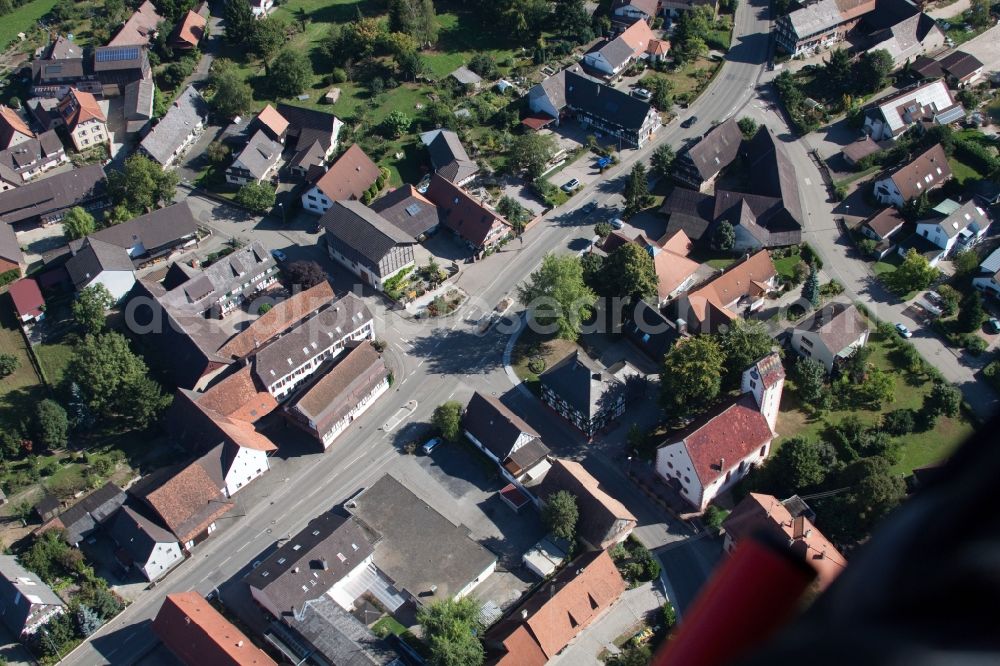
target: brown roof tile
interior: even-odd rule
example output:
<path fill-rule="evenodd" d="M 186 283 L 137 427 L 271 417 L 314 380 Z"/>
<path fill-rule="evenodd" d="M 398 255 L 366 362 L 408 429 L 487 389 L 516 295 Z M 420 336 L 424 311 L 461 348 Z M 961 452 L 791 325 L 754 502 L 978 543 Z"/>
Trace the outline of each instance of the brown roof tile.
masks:
<path fill-rule="evenodd" d="M 618 520 L 630 521 L 634 525 L 637 519 L 620 501 L 609 495 L 600 487 L 600 483 L 579 463 L 571 460 L 555 459 L 538 490 L 538 494 L 543 497 L 559 491 L 568 491 L 576 497 L 580 518 L 578 529 L 580 537 L 596 548 L 600 548 L 613 532 Z"/>
<path fill-rule="evenodd" d="M 329 282 L 325 281 L 276 304 L 267 312 L 256 320 L 248 327 L 228 340 L 218 351 L 219 356 L 226 357 L 244 358 L 284 331 L 290 328 L 324 306 L 333 302 L 334 292 Z"/>
<path fill-rule="evenodd" d="M 933 188 L 939 186 L 952 177 L 952 172 L 943 148 L 940 144 L 936 144 L 907 164 L 896 170 L 891 177 L 902 197 L 904 202 L 908 201 Z"/>
<path fill-rule="evenodd" d="M 824 588 L 837 577 L 846 566 L 847 561 L 835 546 L 804 516 L 794 518 L 785 506 L 773 495 L 751 493 L 734 508 L 722 525 L 735 542 L 761 531 L 772 533 L 782 540 L 790 541 L 792 549 L 818 572 L 820 584 Z"/>
<path fill-rule="evenodd" d="M 487 208 L 459 187 L 435 173 L 425 196 L 438 207 L 443 216 L 445 226 L 476 247 L 483 247 L 494 225 L 499 223 L 508 226 L 506 220 L 497 213 Z"/>
<path fill-rule="evenodd" d="M 146 494 L 144 499 L 178 538 L 183 543 L 190 541 L 217 519 L 229 511 L 232 505 L 222 494 L 203 467 L 195 463 L 184 468 L 157 488 Z"/>
<path fill-rule="evenodd" d="M 380 174 L 378 167 L 357 144 L 353 144 L 339 157 L 319 179 L 316 184 L 320 191 L 331 200 L 335 201 L 339 200 L 360 199 L 364 192 L 372 186 L 378 178 Z"/>
<path fill-rule="evenodd" d="M 277 402 L 270 393 L 256 385 L 250 365 L 244 367 L 211 387 L 198 397 L 197 403 L 202 407 L 215 412 L 222 416 L 251 423 L 270 413 L 277 407 Z"/>
<path fill-rule="evenodd" d="M 189 10 L 177 27 L 176 39 L 193 47 L 197 47 L 203 36 L 207 22 L 206 18 L 202 16 L 193 10 Z"/>
<path fill-rule="evenodd" d="M 282 116 L 272 105 L 267 104 L 261 112 L 257 115 L 257 120 L 269 129 L 275 136 L 280 137 L 284 135 L 289 126 L 289 121 Z"/>
<path fill-rule="evenodd" d="M 183 664 L 211 664 L 221 666 L 277 666 L 276 662 L 250 641 L 248 637 L 228 621 L 194 590 L 167 595 L 152 625 L 153 631 Z"/>
<path fill-rule="evenodd" d="M 572 562 L 518 606 L 486 636 L 487 642 L 502 642 L 507 653 L 499 663 L 506 665 L 539 664 L 552 658 L 595 619 L 620 597 L 626 585 L 607 551 L 586 553 Z M 524 633 L 525 629 L 536 645 L 531 645 Z M 538 660 L 539 649 L 544 655 L 543 661 Z M 528 617 L 522 620 L 524 611 Z"/>
<path fill-rule="evenodd" d="M 894 207 L 888 207 L 876 214 L 864 223 L 868 227 L 880 237 L 884 239 L 900 228 L 905 223 L 905 219 L 901 215 Z"/>

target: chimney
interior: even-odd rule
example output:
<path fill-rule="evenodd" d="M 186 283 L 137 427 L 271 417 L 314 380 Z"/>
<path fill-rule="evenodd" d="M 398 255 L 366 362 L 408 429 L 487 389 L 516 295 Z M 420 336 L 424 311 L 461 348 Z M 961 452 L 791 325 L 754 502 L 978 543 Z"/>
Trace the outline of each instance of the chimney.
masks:
<path fill-rule="evenodd" d="M 523 620 L 527 620 L 528 616 L 528 610 L 526 609 L 522 609 L 521 612 L 521 617 Z"/>
<path fill-rule="evenodd" d="M 236 646 L 240 648 L 243 647 L 244 643 L 244 641 L 243 640 L 239 640 L 236 644 Z"/>
<path fill-rule="evenodd" d="M 792 524 L 792 539 L 797 540 L 805 536 L 809 536 L 804 526 L 805 520 L 804 516 L 798 516 L 793 519 Z"/>
<path fill-rule="evenodd" d="M 438 587 L 437 585 L 432 585 L 430 589 L 431 594 L 436 594 Z"/>
<path fill-rule="evenodd" d="M 300 569 L 299 565 L 293 568 L 293 573 L 299 573 Z"/>
<path fill-rule="evenodd" d="M 687 334 L 687 321 L 681 318 L 677 318 L 675 323 L 678 333 L 682 335 Z"/>
<path fill-rule="evenodd" d="M 721 456 L 719 463 L 719 470 L 721 471 L 725 469 L 725 458 Z"/>
<path fill-rule="evenodd" d="M 326 558 L 324 558 L 320 560 L 321 568 L 323 571 L 329 570 L 328 560 Z"/>

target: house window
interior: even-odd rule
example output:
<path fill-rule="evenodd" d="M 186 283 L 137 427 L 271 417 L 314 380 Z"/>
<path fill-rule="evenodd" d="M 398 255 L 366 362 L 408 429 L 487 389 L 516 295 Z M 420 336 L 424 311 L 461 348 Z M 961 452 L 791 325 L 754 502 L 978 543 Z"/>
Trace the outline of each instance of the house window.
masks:
<path fill-rule="evenodd" d="M 668 461 L 667 463 L 667 467 L 671 469 L 673 469 L 673 465 L 672 463 Z"/>
<path fill-rule="evenodd" d="M 804 346 L 808 347 L 812 347 L 813 343 L 811 339 L 802 336 L 801 340 L 801 344 Z"/>
<path fill-rule="evenodd" d="M 760 456 L 763 457 L 766 455 L 767 447 L 767 445 L 763 445 L 760 451 Z"/>
<path fill-rule="evenodd" d="M 690 479 L 688 476 L 683 476 L 685 485 L 690 483 Z"/>

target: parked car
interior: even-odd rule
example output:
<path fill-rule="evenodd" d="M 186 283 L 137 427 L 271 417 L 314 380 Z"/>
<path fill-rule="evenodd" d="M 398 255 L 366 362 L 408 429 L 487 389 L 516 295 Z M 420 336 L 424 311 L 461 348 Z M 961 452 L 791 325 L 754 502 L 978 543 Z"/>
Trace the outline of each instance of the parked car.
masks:
<path fill-rule="evenodd" d="M 631 91 L 631 93 L 633 96 L 643 100 L 647 101 L 651 100 L 652 94 L 648 89 L 642 88 L 636 88 Z"/>
<path fill-rule="evenodd" d="M 284 262 L 287 258 L 284 252 L 278 249 L 272 249 L 271 253 L 274 259 L 279 262 Z"/>
<path fill-rule="evenodd" d="M 908 327 L 901 323 L 896 323 L 895 328 L 901 337 L 908 339 L 912 337 L 912 332 L 908 328 Z"/>
<path fill-rule="evenodd" d="M 422 452 L 426 455 L 430 455 L 433 451 L 442 441 L 440 438 L 433 438 L 425 443 L 422 448 Z"/>
<path fill-rule="evenodd" d="M 575 190 L 580 187 L 580 182 L 574 178 L 569 181 L 561 186 L 561 189 L 565 192 L 569 193 Z"/>
<path fill-rule="evenodd" d="M 682 122 L 681 126 L 685 128 L 689 128 L 693 126 L 698 122 L 698 118 L 695 114 L 690 117 Z"/>
<path fill-rule="evenodd" d="M 625 224 L 623 220 L 619 218 L 614 218 L 609 222 L 614 229 L 619 230 L 623 229 Z"/>
<path fill-rule="evenodd" d="M 581 207 L 581 211 L 585 214 L 589 214 L 596 210 L 598 204 L 595 200 L 591 200 Z"/>
<path fill-rule="evenodd" d="M 932 290 L 926 293 L 926 298 L 936 305 L 940 306 L 944 304 L 944 301 L 940 294 L 936 291 Z"/>
<path fill-rule="evenodd" d="M 995 334 L 1000 332 L 1000 321 L 996 318 L 990 318 L 986 323 L 986 327 L 988 332 Z"/>
<path fill-rule="evenodd" d="M 603 156 L 598 159 L 596 165 L 598 169 L 603 169 L 609 166 L 612 162 L 612 158 L 608 156 Z"/>

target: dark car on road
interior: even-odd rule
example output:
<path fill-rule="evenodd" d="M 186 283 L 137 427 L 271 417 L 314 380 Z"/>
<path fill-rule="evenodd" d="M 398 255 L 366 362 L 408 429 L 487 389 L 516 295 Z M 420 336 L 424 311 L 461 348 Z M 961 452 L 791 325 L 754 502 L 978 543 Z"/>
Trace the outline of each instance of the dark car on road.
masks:
<path fill-rule="evenodd" d="M 684 121 L 681 126 L 685 128 L 689 128 L 695 125 L 698 121 L 698 117 L 694 115 Z"/>

